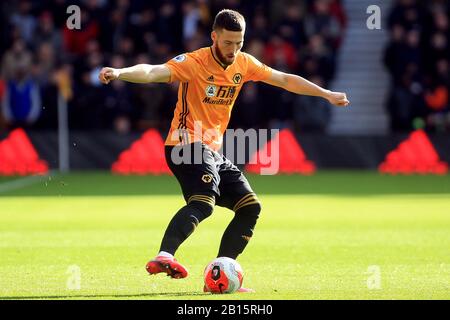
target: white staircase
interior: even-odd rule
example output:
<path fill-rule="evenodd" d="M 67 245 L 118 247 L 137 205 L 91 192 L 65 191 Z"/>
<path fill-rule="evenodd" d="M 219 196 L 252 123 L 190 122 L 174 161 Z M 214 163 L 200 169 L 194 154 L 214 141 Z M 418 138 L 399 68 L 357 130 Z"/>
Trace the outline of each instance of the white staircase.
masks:
<path fill-rule="evenodd" d="M 343 0 L 343 5 L 348 17 L 348 24 L 344 41 L 339 51 L 338 66 L 336 77 L 331 86 L 332 90 L 346 92 L 351 103 L 350 108 L 332 108 L 332 120 L 328 129 L 329 134 L 336 135 L 344 135 L 348 134 L 359 135 L 386 134 L 389 130 L 389 120 L 385 105 L 390 81 L 389 76 L 383 64 L 383 55 L 388 40 L 387 17 L 394 0 Z M 378 5 L 381 9 L 381 30 L 368 30 L 366 23 L 369 16 L 366 12 L 370 5 Z"/>

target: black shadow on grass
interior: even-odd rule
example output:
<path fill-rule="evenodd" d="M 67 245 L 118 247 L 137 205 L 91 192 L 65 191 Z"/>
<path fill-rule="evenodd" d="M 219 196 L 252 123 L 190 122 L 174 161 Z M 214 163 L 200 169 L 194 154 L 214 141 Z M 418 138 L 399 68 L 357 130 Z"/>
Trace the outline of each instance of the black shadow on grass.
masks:
<path fill-rule="evenodd" d="M 114 295 L 116 294 L 92 295 L 87 294 L 85 295 L 66 295 L 32 296 L 12 296 L 0 297 L 0 300 L 24 300 L 43 299 L 48 300 L 61 299 L 94 298 L 143 298 L 148 297 L 148 298 L 161 296 L 168 297 L 194 296 L 209 296 L 209 293 L 189 292 L 168 292 L 164 293 L 153 293 L 131 294 L 122 294 Z"/>

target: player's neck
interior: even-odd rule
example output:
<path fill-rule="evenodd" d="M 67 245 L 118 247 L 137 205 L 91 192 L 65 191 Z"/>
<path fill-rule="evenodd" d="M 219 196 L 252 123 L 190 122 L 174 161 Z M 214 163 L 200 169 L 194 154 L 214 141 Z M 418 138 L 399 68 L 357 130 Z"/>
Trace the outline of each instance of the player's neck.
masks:
<path fill-rule="evenodd" d="M 222 66 L 222 68 L 226 69 L 229 66 L 223 63 L 222 62 L 218 57 L 217 52 L 216 54 L 216 49 L 214 45 L 211 46 L 211 51 L 215 60 Z"/>

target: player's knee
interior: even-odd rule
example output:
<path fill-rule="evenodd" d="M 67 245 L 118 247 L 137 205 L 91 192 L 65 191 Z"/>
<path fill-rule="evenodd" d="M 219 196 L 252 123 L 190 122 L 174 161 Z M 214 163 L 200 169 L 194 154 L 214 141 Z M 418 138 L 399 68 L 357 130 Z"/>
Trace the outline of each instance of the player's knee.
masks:
<path fill-rule="evenodd" d="M 196 210 L 199 214 L 198 218 L 199 222 L 208 217 L 212 214 L 215 204 L 215 197 L 212 195 L 192 195 L 188 200 L 188 206 Z"/>
<path fill-rule="evenodd" d="M 261 204 L 259 200 L 256 195 L 253 192 L 246 195 L 239 200 L 235 205 L 233 209 L 234 212 L 241 215 L 250 216 L 256 219 L 258 219 L 259 215 L 261 211 Z"/>
<path fill-rule="evenodd" d="M 213 210 L 213 206 L 210 204 L 203 202 L 196 201 L 192 201 L 188 206 L 190 206 L 192 208 L 196 209 L 196 211 L 200 213 L 199 220 L 200 221 L 207 218 L 208 217 L 212 214 Z"/>
<path fill-rule="evenodd" d="M 259 217 L 260 213 L 262 209 L 261 205 L 262 204 L 258 201 L 251 204 L 245 205 L 239 208 L 236 212 L 236 214 L 238 214 L 242 216 L 245 216 L 251 219 L 256 221 Z"/>
<path fill-rule="evenodd" d="M 253 235 L 254 229 L 257 223 L 261 210 L 261 204 L 258 202 L 256 202 L 251 204 L 243 206 L 235 212 L 235 219 L 240 226 L 241 233 L 241 237 L 246 240 L 247 243 Z"/>
<path fill-rule="evenodd" d="M 202 195 L 197 197 L 190 198 L 186 206 L 182 208 L 182 214 L 176 216 L 177 222 L 180 226 L 180 232 L 182 233 L 182 237 L 186 238 L 192 233 L 199 224 L 201 222 L 212 214 L 214 206 L 215 201 L 213 196 L 211 197 Z"/>

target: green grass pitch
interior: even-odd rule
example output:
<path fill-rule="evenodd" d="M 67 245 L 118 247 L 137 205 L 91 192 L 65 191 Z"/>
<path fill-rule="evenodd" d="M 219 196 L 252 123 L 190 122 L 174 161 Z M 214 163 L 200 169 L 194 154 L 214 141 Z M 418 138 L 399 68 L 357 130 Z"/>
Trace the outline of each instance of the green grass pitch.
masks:
<path fill-rule="evenodd" d="M 10 178 L 0 178 L 0 299 L 294 299 L 450 299 L 450 176 L 382 176 L 373 172 L 320 172 L 313 176 L 248 176 L 262 203 L 263 210 L 252 240 L 239 260 L 244 270 L 244 286 L 255 289 L 257 293 L 247 294 L 217 295 L 203 294 L 203 268 L 216 256 L 222 232 L 233 215 L 229 210 L 217 207 L 213 215 L 202 223 L 177 253 L 177 259 L 189 268 L 190 277 L 176 281 L 161 275 L 149 276 L 143 266 L 156 254 L 165 228 L 172 215 L 184 204 L 175 177 L 121 177 L 99 172 L 89 172 L 30 179 L 18 185 Z"/>

